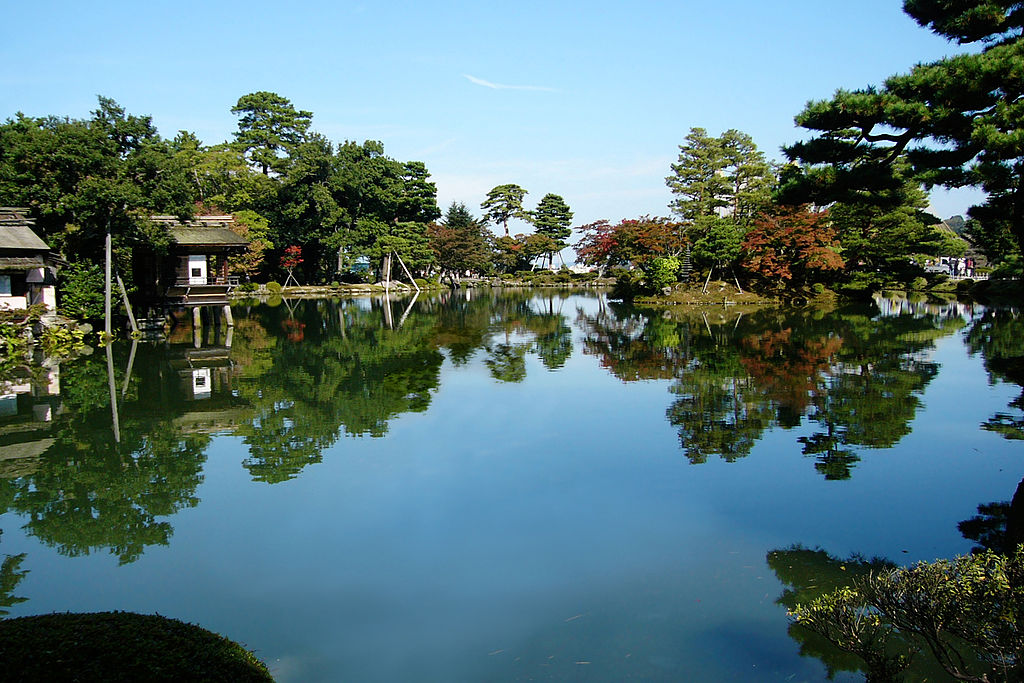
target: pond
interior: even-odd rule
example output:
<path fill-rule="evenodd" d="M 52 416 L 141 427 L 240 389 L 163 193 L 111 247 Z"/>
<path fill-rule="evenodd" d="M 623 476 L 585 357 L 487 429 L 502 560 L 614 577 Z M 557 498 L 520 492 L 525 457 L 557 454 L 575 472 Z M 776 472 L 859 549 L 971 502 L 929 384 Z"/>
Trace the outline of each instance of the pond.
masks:
<path fill-rule="evenodd" d="M 636 309 L 593 293 L 541 292 L 462 291 L 415 299 L 289 300 L 233 307 L 235 327 L 178 325 L 166 343 L 121 344 L 79 360 L 41 368 L 0 400 L 0 607 L 9 617 L 57 611 L 126 610 L 174 617 L 219 632 L 257 652 L 279 681 L 625 680 L 772 681 L 863 680 L 854 662 L 789 626 L 785 609 L 820 586 L 835 584 L 872 558 L 902 565 L 1004 544 L 1009 505 L 1022 476 L 1024 319 L 1016 312 L 955 303 L 882 299 L 832 310 Z"/>

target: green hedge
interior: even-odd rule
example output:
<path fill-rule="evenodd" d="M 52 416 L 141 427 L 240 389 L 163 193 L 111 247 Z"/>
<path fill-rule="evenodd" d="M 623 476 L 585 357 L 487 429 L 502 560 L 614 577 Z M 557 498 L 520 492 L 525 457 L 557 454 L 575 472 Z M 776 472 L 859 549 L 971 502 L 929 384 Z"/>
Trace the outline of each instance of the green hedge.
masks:
<path fill-rule="evenodd" d="M 273 679 L 264 663 L 237 643 L 200 627 L 157 615 L 144 615 L 126 612 L 52 614 L 0 620 L 0 679 L 21 681 L 214 681 L 265 682 Z"/>

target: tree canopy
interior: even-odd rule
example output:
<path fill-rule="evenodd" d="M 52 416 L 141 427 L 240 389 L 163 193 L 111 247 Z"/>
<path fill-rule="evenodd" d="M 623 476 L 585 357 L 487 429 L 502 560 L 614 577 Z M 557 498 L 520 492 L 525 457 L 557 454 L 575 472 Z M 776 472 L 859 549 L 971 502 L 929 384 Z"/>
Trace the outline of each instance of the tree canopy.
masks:
<path fill-rule="evenodd" d="M 1020 179 L 1024 168 L 1024 139 L 1019 132 L 1024 109 L 1024 75 L 1018 67 L 1024 57 L 1019 3 L 988 0 L 906 0 L 904 10 L 918 22 L 938 34 L 961 44 L 983 43 L 981 50 L 914 66 L 908 73 L 891 76 L 882 85 L 855 90 L 838 90 L 831 100 L 810 102 L 796 118 L 797 124 L 816 133 L 812 139 L 786 147 L 787 157 L 801 164 L 801 172 L 789 175 L 785 189 L 789 197 L 821 204 L 848 199 L 851 193 L 868 191 L 885 200 L 884 193 L 899 188 L 907 177 L 928 187 L 978 187 L 986 193 L 986 200 L 968 211 L 970 216 L 993 230 L 1012 234 L 1018 250 L 1024 247 L 1024 197 Z"/>

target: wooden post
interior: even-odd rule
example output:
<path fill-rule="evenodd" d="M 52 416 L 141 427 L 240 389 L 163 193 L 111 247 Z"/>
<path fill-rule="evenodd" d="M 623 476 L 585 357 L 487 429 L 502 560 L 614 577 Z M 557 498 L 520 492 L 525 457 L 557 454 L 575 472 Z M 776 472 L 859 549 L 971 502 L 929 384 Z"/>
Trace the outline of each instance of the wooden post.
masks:
<path fill-rule="evenodd" d="M 410 281 L 415 288 L 418 294 L 421 290 L 418 285 L 398 253 L 394 252 L 398 260 Z"/>
<path fill-rule="evenodd" d="M 112 335 L 111 316 L 111 294 L 112 244 L 109 230 L 106 235 L 105 246 L 105 255 L 106 259 L 105 266 L 105 306 L 104 310 L 105 316 L 105 332 L 108 338 Z"/>
<path fill-rule="evenodd" d="M 136 322 L 127 292 L 122 280 L 118 274 L 116 277 L 117 283 L 123 298 L 124 305 L 127 312 L 133 333 L 137 335 L 140 332 Z"/>
<path fill-rule="evenodd" d="M 111 402 L 112 418 L 112 424 L 115 443 L 120 443 L 120 438 L 119 421 L 117 399 L 113 368 L 113 363 L 112 346 L 107 343 L 106 350 L 108 377 L 108 382 Z"/>
<path fill-rule="evenodd" d="M 233 316 L 231 310 L 231 305 L 226 305 L 223 307 L 223 311 L 226 323 L 229 328 L 234 326 L 233 320 Z"/>

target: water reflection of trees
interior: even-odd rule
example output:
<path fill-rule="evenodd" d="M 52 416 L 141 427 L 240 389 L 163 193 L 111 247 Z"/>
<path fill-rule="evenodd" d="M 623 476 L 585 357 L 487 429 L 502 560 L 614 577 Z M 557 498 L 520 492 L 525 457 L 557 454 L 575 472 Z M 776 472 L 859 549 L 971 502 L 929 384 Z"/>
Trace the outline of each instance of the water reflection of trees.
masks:
<path fill-rule="evenodd" d="M 67 556 L 78 556 L 107 548 L 123 565 L 139 558 L 147 545 L 166 544 L 174 530 L 164 518 L 198 503 L 195 491 L 202 479 L 201 473 L 209 436 L 202 434 L 182 434 L 172 422 L 173 414 L 154 420 L 153 411 L 139 397 L 139 382 L 130 385 L 121 413 L 120 443 L 115 440 L 111 422 L 107 368 L 103 358 L 90 358 L 64 367 L 62 378 L 63 409 L 51 428 L 52 444 L 36 459 L 30 471 L 12 479 L 0 479 L 0 498 L 6 502 L 5 508 L 26 516 L 25 531 Z M 125 367 L 123 353 L 118 366 Z"/>
<path fill-rule="evenodd" d="M 834 557 L 824 551 L 795 547 L 768 552 L 766 561 L 786 588 L 776 602 L 790 610 L 798 604 L 807 604 L 817 597 L 854 583 L 869 573 L 895 568 L 891 561 L 879 558 L 869 560 L 857 555 L 845 559 Z M 1024 388 L 1024 348 L 1020 343 L 1022 329 L 1019 314 L 1009 310 L 988 310 L 973 321 L 966 335 L 966 342 L 971 353 L 980 353 L 992 381 L 1007 381 Z M 1013 553 L 1024 541 L 1024 479 L 1017 484 L 1011 500 L 978 504 L 978 515 L 958 523 L 960 535 L 974 543 L 973 553 L 987 550 L 1006 555 Z M 800 653 L 818 658 L 826 665 L 830 679 L 837 671 L 866 669 L 862 660 L 835 647 L 822 636 L 792 622 L 788 633 L 800 646 Z M 908 340 L 920 343 L 929 341 L 945 327 L 940 320 L 934 331 L 914 332 L 906 330 L 887 346 L 891 367 L 901 366 L 896 361 L 902 354 L 901 344 Z M 982 429 L 998 432 L 1010 439 L 1021 439 L 1021 417 L 998 412 L 994 417 L 981 425 Z M 949 677 L 935 662 L 925 658 L 917 658 L 912 661 L 906 677 L 913 680 L 943 680 Z M 858 437 L 883 443 L 899 436 L 899 432 L 881 430 Z M 1022 409 L 1020 397 L 1009 404 L 1011 408 Z M 902 395 L 898 387 L 892 394 Z"/>
<path fill-rule="evenodd" d="M 936 339 L 953 333 L 966 323 L 958 316 L 898 315 L 880 316 L 874 307 L 850 307 L 835 311 L 767 310 L 708 314 L 706 310 L 657 312 L 612 307 L 594 314 L 579 314 L 578 321 L 585 331 L 584 352 L 598 357 L 602 365 L 625 381 L 648 379 L 673 379 L 670 391 L 675 397 L 667 412 L 668 421 L 677 428 L 682 449 L 692 463 L 701 463 L 716 455 L 729 462 L 747 456 L 766 430 L 774 427 L 793 428 L 805 421 L 818 427 L 811 435 L 798 438 L 805 454 L 816 458 L 816 468 L 828 479 L 848 479 L 860 448 L 890 448 L 910 431 L 910 424 L 920 404 L 920 394 L 937 372 L 937 365 L 925 356 Z"/>
<path fill-rule="evenodd" d="M 1008 382 L 1022 386 L 1022 393 L 1008 405 L 1012 412 L 999 412 L 984 424 L 983 428 L 1000 434 L 1009 439 L 1024 439 L 1024 342 L 1024 318 L 1019 311 L 1006 309 L 1001 310 L 991 309 L 986 311 L 972 326 L 967 336 L 968 349 L 972 354 L 981 353 L 991 382 Z"/>
<path fill-rule="evenodd" d="M 1007 405 L 1013 412 L 999 412 L 981 425 L 982 429 L 1000 434 L 1005 438 L 1013 440 L 1024 439 L 1024 344 L 1020 343 L 1024 335 L 1024 320 L 1018 311 L 1009 309 L 991 309 L 984 312 L 974 323 L 968 332 L 966 339 L 970 354 L 980 353 L 991 382 L 1006 382 L 1018 385 L 1023 393 Z M 1024 479 L 1018 485 L 1011 500 L 978 504 L 978 514 L 973 518 L 960 522 L 959 529 L 964 537 L 976 543 L 975 550 L 989 549 L 1006 554 L 1024 542 Z"/>
<path fill-rule="evenodd" d="M 528 354 L 534 353 L 549 370 L 561 367 L 572 353 L 571 330 L 560 310 L 565 295 L 538 296 L 528 292 L 466 294 L 457 292 L 420 300 L 302 301 L 276 307 L 260 307 L 237 317 L 245 342 L 258 341 L 261 351 L 253 356 L 252 366 L 241 369 L 233 390 L 251 409 L 251 419 L 233 431 L 244 438 L 250 454 L 243 464 L 256 480 L 272 483 L 294 478 L 308 465 L 322 461 L 322 453 L 344 435 L 352 437 L 382 437 L 388 432 L 390 421 L 403 414 L 426 411 L 440 383 L 441 367 L 446 356 L 457 366 L 466 364 L 479 352 L 493 378 L 516 383 L 526 378 Z"/>

